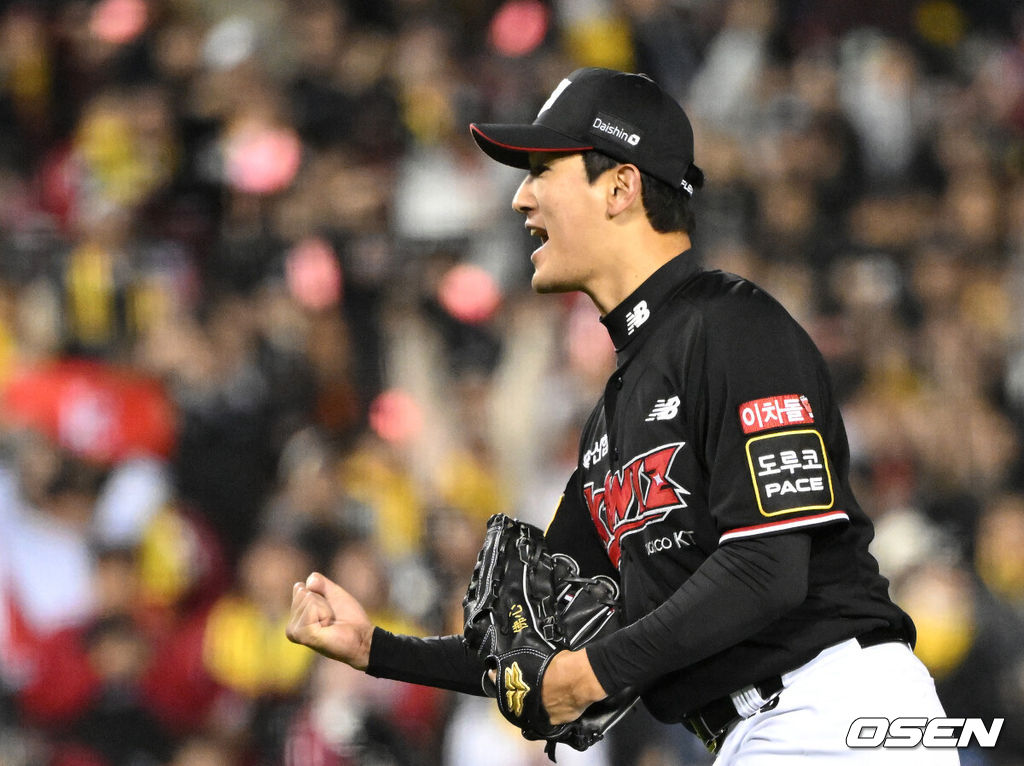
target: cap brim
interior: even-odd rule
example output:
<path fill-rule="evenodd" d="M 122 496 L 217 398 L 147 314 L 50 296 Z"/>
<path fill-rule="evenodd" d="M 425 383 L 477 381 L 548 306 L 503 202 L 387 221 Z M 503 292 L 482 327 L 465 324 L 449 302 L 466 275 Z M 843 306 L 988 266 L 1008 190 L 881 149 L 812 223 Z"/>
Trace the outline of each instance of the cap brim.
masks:
<path fill-rule="evenodd" d="M 538 124 L 518 125 L 473 123 L 469 126 L 473 137 L 480 148 L 489 156 L 500 163 L 522 169 L 529 169 L 529 152 L 574 152 L 592 150 L 594 145 L 585 145 L 550 128 Z"/>

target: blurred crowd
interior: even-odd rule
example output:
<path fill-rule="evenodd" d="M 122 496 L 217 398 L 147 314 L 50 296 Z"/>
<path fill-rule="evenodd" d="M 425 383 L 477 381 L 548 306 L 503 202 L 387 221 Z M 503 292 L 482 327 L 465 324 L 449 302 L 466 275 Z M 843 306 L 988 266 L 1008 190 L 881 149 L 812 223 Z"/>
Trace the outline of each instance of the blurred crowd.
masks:
<path fill-rule="evenodd" d="M 0 3 L 0 723 L 2 766 L 455 766 L 547 763 L 540 746 L 525 742 L 485 700 L 369 678 L 284 639 L 292 583 L 316 568 L 345 585 L 383 627 L 425 635 L 461 631 L 460 603 L 489 514 L 502 511 L 545 525 L 575 461 L 578 430 L 615 362 L 609 339 L 586 298 L 530 294 L 529 240 L 509 202 L 521 175 L 486 159 L 468 136 L 469 121 L 531 120 L 553 86 L 576 66 L 597 65 L 649 73 L 682 101 L 695 124 L 697 159 L 709 180 L 697 199 L 696 251 L 707 265 L 743 274 L 773 292 L 809 330 L 829 361 L 851 439 L 857 495 L 878 526 L 873 551 L 919 630 L 918 654 L 934 674 L 949 716 L 1006 718 L 997 749 L 963 751 L 965 766 L 1024 764 L 1024 119 L 1024 13 L 1014 0 L 29 0 Z M 701 766 L 711 759 L 682 727 L 660 727 L 639 709 L 590 752 L 559 751 L 559 763 L 601 766 Z"/>

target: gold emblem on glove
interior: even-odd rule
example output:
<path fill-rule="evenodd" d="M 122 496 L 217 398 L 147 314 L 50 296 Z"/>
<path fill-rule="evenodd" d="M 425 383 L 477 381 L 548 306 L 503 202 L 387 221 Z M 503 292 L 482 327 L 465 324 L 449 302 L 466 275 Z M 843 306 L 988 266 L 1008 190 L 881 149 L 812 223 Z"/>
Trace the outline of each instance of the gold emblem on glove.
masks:
<path fill-rule="evenodd" d="M 505 669 L 504 678 L 506 689 L 506 700 L 507 706 L 516 718 L 522 715 L 525 698 L 530 689 L 523 679 L 521 670 L 517 662 L 513 662 L 511 666 Z"/>

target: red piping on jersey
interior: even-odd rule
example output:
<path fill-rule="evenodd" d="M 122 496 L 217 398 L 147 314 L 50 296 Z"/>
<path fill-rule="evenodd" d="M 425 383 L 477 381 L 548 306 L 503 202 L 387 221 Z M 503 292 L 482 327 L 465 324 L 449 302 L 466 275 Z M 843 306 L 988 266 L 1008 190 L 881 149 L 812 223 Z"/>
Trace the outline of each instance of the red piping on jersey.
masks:
<path fill-rule="evenodd" d="M 833 520 L 845 519 L 849 518 L 845 511 L 832 511 L 826 513 L 765 523 L 731 530 L 721 536 L 719 542 L 729 537 L 736 536 L 744 536 L 764 530 L 788 526 L 801 526 L 818 524 Z"/>
<path fill-rule="evenodd" d="M 471 126 L 471 131 L 477 133 L 490 143 L 502 148 L 515 151 L 528 152 L 554 152 L 577 151 L 585 151 L 592 150 L 595 146 L 543 147 L 526 147 L 507 144 L 496 140 L 488 136 L 476 126 Z"/>

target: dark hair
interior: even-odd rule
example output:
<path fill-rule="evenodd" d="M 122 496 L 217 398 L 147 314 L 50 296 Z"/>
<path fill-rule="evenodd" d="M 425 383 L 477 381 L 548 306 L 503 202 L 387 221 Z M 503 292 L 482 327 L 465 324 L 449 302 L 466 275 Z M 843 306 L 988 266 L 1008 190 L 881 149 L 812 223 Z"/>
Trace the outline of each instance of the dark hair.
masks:
<path fill-rule="evenodd" d="M 654 230 L 660 233 L 684 232 L 693 235 L 696 223 L 690 196 L 681 188 L 677 189 L 664 182 L 641 171 L 642 193 L 642 202 L 648 218 Z M 593 183 L 600 175 L 622 163 L 597 150 L 582 151 L 588 182 Z"/>

